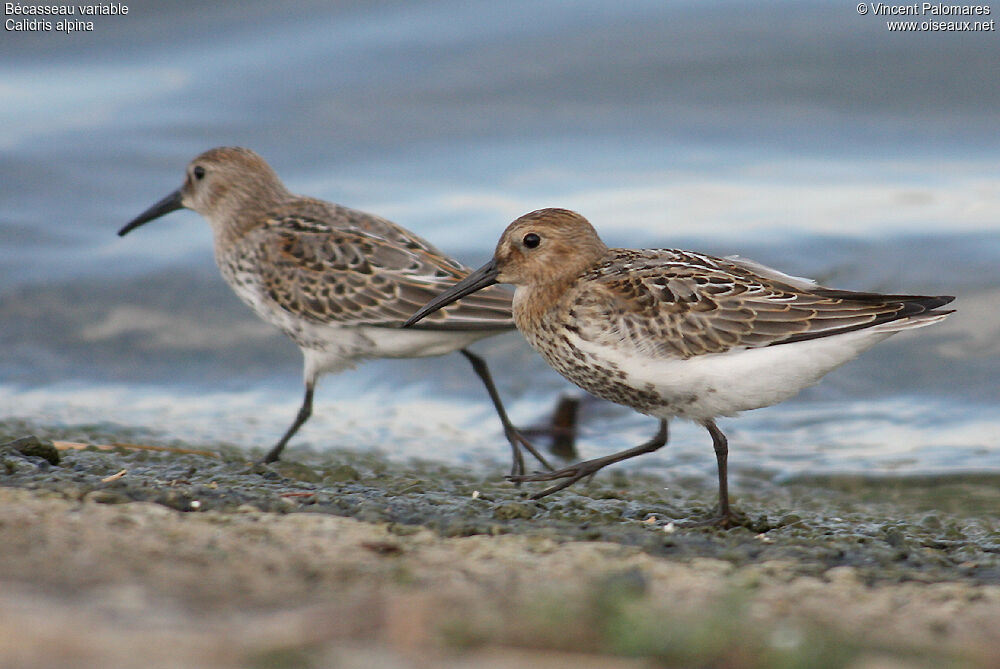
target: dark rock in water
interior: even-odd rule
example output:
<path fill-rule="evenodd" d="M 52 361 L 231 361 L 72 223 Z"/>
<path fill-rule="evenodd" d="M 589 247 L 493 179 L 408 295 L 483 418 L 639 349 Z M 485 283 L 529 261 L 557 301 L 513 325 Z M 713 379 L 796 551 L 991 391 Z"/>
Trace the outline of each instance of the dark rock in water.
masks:
<path fill-rule="evenodd" d="M 59 465 L 60 461 L 60 454 L 51 441 L 40 439 L 32 435 L 10 441 L 0 445 L 0 448 L 4 448 L 9 447 L 28 457 L 38 457 L 43 459 L 52 465 Z"/>
<path fill-rule="evenodd" d="M 558 403 L 553 413 L 549 430 L 552 441 L 549 450 L 555 455 L 566 460 L 580 460 L 576 445 L 576 439 L 578 427 L 578 415 L 580 400 L 577 396 L 562 395 L 559 399 Z"/>

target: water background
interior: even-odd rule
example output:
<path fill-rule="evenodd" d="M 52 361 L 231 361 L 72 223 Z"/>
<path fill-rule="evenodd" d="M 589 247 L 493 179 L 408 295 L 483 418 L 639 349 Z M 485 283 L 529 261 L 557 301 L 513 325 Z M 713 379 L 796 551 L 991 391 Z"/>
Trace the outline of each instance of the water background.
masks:
<path fill-rule="evenodd" d="M 958 295 L 958 313 L 939 326 L 898 335 L 785 404 L 725 421 L 735 474 L 785 478 L 808 474 L 888 474 L 899 476 L 1000 473 L 1000 43 L 995 32 L 891 33 L 880 18 L 844 2 L 386 2 L 127 3 L 128 15 L 95 17 L 93 31 L 4 31 L 0 39 L 0 417 L 37 424 L 136 430 L 149 440 L 270 446 L 290 423 L 302 395 L 298 349 L 242 306 L 217 274 L 207 224 L 193 212 L 176 212 L 120 240 L 115 230 L 179 184 L 187 161 L 213 145 L 245 145 L 263 154 L 292 190 L 381 214 L 417 232 L 474 267 L 485 261 L 508 221 L 544 205 L 584 212 L 611 246 L 675 246 L 748 257 L 846 289 Z M 507 448 L 479 382 L 460 355 L 433 359 L 373 362 L 321 382 L 314 416 L 293 443 L 320 449 L 334 446 L 467 463 L 506 460 Z M 544 423 L 558 394 L 576 390 L 545 366 L 516 333 L 478 343 L 518 424 Z M 654 432 L 655 421 L 614 405 L 594 401 L 581 409 L 581 452 L 589 457 L 636 444 Z M 641 466 L 706 477 L 715 475 L 709 439 L 701 428 L 677 422 L 669 449 L 642 459 Z"/>

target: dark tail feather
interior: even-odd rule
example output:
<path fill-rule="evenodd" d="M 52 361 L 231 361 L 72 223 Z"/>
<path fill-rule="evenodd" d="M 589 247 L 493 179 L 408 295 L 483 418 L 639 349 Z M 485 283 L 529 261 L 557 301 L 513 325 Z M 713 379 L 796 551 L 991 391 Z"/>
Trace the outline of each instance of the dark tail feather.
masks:
<path fill-rule="evenodd" d="M 946 305 L 954 300 L 955 296 L 934 296 L 890 295 L 874 293 L 864 293 L 821 288 L 811 291 L 815 294 L 825 297 L 856 302 L 889 305 L 898 304 L 902 306 L 897 310 L 882 314 L 868 322 L 837 329 L 803 333 L 786 338 L 775 344 L 785 344 L 870 328 L 895 321 L 922 316 L 919 321 L 931 320 L 936 316 L 942 317 L 955 311 L 953 310 L 939 310 L 939 307 Z"/>
<path fill-rule="evenodd" d="M 861 302 L 886 303 L 898 302 L 903 304 L 903 310 L 895 313 L 896 318 L 900 318 L 934 310 L 951 302 L 956 298 L 952 296 L 932 296 L 898 295 L 847 291 L 832 289 L 822 288 L 809 291 L 814 294 L 826 297 Z"/>

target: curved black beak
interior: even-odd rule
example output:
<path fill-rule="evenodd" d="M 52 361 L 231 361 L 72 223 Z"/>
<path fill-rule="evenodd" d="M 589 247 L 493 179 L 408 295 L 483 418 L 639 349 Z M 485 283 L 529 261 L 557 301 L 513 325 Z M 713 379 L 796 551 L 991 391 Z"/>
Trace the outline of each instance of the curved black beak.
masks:
<path fill-rule="evenodd" d="M 471 273 L 467 277 L 433 299 L 415 313 L 402 326 L 409 327 L 430 314 L 456 301 L 465 296 L 496 283 L 499 272 L 496 266 L 495 260 L 491 260 L 480 268 Z"/>
<path fill-rule="evenodd" d="M 183 207 L 181 189 L 177 189 L 149 208 L 119 230 L 117 234 L 123 236 L 132 230 L 152 220 Z"/>

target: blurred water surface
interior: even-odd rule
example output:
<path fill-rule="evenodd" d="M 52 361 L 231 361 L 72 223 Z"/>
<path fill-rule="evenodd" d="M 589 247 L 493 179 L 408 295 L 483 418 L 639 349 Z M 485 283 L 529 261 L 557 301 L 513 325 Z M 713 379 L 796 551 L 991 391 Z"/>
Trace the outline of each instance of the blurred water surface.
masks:
<path fill-rule="evenodd" d="M 940 326 L 897 336 L 789 402 L 729 422 L 734 470 L 785 476 L 847 472 L 921 476 L 958 472 L 1000 472 L 1000 84 L 996 33 L 888 33 L 882 20 L 839 2 L 384 2 L 220 3 L 130 3 L 127 16 L 97 17 L 94 32 L 5 32 L 0 50 L 0 419 L 19 417 L 43 424 L 140 426 L 166 438 L 269 446 L 290 422 L 300 398 L 298 350 L 240 304 L 216 274 L 207 225 L 194 213 L 180 211 L 120 240 L 116 229 L 179 184 L 187 161 L 210 146 L 249 145 L 267 158 L 292 190 L 379 213 L 417 232 L 473 266 L 485 261 L 508 221 L 539 206 L 564 206 L 584 212 L 612 246 L 684 246 L 717 254 L 736 253 L 843 288 L 959 295 L 958 313 Z M 335 445 L 466 462 L 507 458 L 502 436 L 474 375 L 459 356 L 428 360 L 376 362 L 322 382 L 314 417 L 296 441 L 317 448 Z M 513 334 L 480 343 L 515 419 L 523 425 L 543 422 L 556 395 L 572 389 Z M 596 402 L 583 406 L 581 451 L 589 456 L 636 443 L 655 428 L 652 419 Z M 700 428 L 679 424 L 668 449 L 642 462 L 709 477 L 715 469 L 708 438 Z"/>

